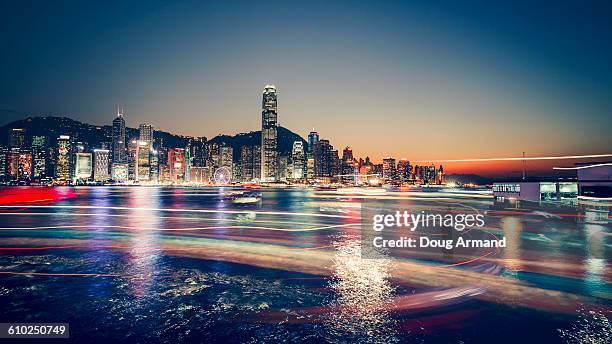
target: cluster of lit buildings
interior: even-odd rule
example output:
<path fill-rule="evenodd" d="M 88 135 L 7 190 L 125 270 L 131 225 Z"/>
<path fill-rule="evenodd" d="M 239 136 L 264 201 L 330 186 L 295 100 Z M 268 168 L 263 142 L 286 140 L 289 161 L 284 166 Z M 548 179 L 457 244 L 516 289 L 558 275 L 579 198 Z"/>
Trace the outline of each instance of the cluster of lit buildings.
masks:
<path fill-rule="evenodd" d="M 262 97 L 262 119 L 261 142 L 234 147 L 228 144 L 209 141 L 204 137 L 186 137 L 184 146 L 172 147 L 160 136 L 156 136 L 151 124 L 140 124 L 136 135 L 128 136 L 123 109 L 118 109 L 112 124 L 112 129 L 103 142 L 82 142 L 69 135 L 58 135 L 53 137 L 42 135 L 29 135 L 24 128 L 10 128 L 7 146 L 0 146 L 0 181 L 4 184 L 22 185 L 37 184 L 75 185 L 90 184 L 194 184 L 245 183 L 283 183 L 364 185 L 385 184 L 398 185 L 407 183 L 418 184 L 442 184 L 444 180 L 443 167 L 411 165 L 407 159 L 384 158 L 382 163 L 376 164 L 368 159 L 355 159 L 349 146 L 344 149 L 341 156 L 328 140 L 320 138 L 318 133 L 314 130 L 309 133 L 307 141 L 295 140 L 289 153 L 281 154 L 279 148 L 277 98 L 275 85 L 265 85 Z"/>
<path fill-rule="evenodd" d="M 267 84 L 264 89 L 262 100 L 262 130 L 261 145 L 242 147 L 240 157 L 240 168 L 237 172 L 236 179 L 245 182 L 255 181 L 266 182 L 285 182 L 317 184 L 373 185 L 378 184 L 386 184 L 397 185 L 408 183 L 415 184 L 444 184 L 444 178 L 443 167 L 411 165 L 407 159 L 402 159 L 398 162 L 393 158 L 389 157 L 384 159 L 382 164 L 373 164 L 367 156 L 366 159 L 355 159 L 350 147 L 345 147 L 340 158 L 339 151 L 332 146 L 329 140 L 320 138 L 319 133 L 313 130 L 309 134 L 306 143 L 300 140 L 294 142 L 290 154 L 286 155 L 279 155 L 277 125 L 278 119 L 276 86 Z"/>

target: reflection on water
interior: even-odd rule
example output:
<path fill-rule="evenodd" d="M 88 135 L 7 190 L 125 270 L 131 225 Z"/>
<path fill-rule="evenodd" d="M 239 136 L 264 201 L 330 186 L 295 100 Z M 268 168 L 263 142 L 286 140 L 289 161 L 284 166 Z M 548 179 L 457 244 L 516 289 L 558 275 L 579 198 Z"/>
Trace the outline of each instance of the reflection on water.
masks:
<path fill-rule="evenodd" d="M 507 244 L 506 248 L 503 250 L 504 264 L 508 270 L 521 270 L 521 237 L 523 229 L 522 219 L 517 217 L 505 217 L 500 222 L 503 233 L 506 238 Z"/>
<path fill-rule="evenodd" d="M 333 259 L 334 273 L 330 286 L 336 294 L 336 299 L 333 304 L 336 311 L 331 313 L 328 322 L 328 326 L 337 337 L 358 341 L 363 340 L 368 342 L 383 343 L 389 343 L 398 341 L 394 332 L 393 321 L 388 312 L 387 305 L 393 295 L 393 288 L 389 281 L 390 277 L 389 268 L 390 260 L 383 254 L 379 252 L 369 252 L 366 258 L 362 258 L 362 249 L 374 250 L 368 246 L 362 247 L 360 239 L 354 236 L 340 236 L 335 244 L 337 251 Z"/>
<path fill-rule="evenodd" d="M 559 329 L 561 337 L 568 344 L 599 344 L 612 343 L 612 325 L 607 317 L 603 312 L 580 310 L 578 320 L 571 324 L 570 329 Z M 607 311 L 608 315 L 612 312 Z"/>
<path fill-rule="evenodd" d="M 256 342 L 264 337 L 272 342 L 292 342 L 304 337 L 318 343 L 321 338 L 330 342 L 414 342 L 418 337 L 432 343 L 466 342 L 473 343 L 559 342 L 557 328 L 568 329 L 576 319 L 576 309 L 581 306 L 606 318 L 612 303 L 610 276 L 611 225 L 580 222 L 578 212 L 554 214 L 517 209 L 498 209 L 483 195 L 427 192 L 387 193 L 380 200 L 387 209 L 399 210 L 486 213 L 486 228 L 470 231 L 470 237 L 506 236 L 506 249 L 443 255 L 414 250 L 391 256 L 378 252 L 361 255 L 359 214 L 364 198 L 379 196 L 304 190 L 264 189 L 262 203 L 243 206 L 226 201 L 231 188 L 61 188 L 46 201 L 23 204 L 0 204 L 0 321 L 69 321 L 76 341 L 105 342 L 117 340 L 140 342 L 209 341 Z M 90 332 L 87 327 L 94 322 L 98 332 Z"/>
<path fill-rule="evenodd" d="M 152 229 L 160 227 L 160 218 L 161 214 L 157 213 L 152 214 L 148 211 L 142 210 L 142 208 L 159 208 L 159 199 L 158 194 L 159 188 L 155 187 L 147 187 L 145 188 L 137 188 L 130 199 L 129 206 L 131 209 L 127 217 L 127 224 L 130 228 L 130 249 L 128 250 L 125 273 L 128 277 L 133 294 L 138 297 L 147 296 L 156 275 L 157 260 L 159 259 L 159 247 L 158 240 L 159 232 Z"/>
<path fill-rule="evenodd" d="M 586 249 L 587 253 L 586 260 L 586 287 L 594 294 L 607 293 L 611 292 L 609 290 L 605 291 L 606 285 L 605 277 L 606 271 L 605 242 L 605 238 L 606 234 L 604 226 L 596 224 L 585 224 L 584 228 L 587 244 Z"/>

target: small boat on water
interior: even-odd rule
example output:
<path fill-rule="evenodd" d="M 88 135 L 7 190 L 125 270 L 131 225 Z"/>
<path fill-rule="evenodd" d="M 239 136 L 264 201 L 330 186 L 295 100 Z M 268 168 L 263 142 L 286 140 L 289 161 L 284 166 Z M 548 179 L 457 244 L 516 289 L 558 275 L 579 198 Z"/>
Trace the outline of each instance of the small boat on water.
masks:
<path fill-rule="evenodd" d="M 315 191 L 336 191 L 337 189 L 338 188 L 330 185 L 315 185 L 314 188 Z"/>
<path fill-rule="evenodd" d="M 261 193 L 256 191 L 245 191 L 241 193 L 236 193 L 229 196 L 229 199 L 231 203 L 238 204 L 252 204 L 257 203 L 261 201 Z"/>

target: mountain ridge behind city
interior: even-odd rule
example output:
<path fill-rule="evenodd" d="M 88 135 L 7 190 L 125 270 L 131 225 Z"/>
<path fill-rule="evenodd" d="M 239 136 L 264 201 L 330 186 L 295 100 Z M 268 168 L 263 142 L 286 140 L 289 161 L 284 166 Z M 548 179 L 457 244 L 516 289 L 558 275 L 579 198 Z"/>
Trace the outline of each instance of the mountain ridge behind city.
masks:
<path fill-rule="evenodd" d="M 27 135 L 43 135 L 48 136 L 52 139 L 56 139 L 60 135 L 69 135 L 77 141 L 82 141 L 90 143 L 104 142 L 110 139 L 112 131 L 112 125 L 95 125 L 62 116 L 38 116 L 29 117 L 8 123 L 0 127 L 0 143 L 7 144 L 9 130 L 13 128 L 21 128 L 26 130 Z M 240 147 L 248 145 L 260 145 L 261 131 L 252 131 L 247 133 L 239 133 L 235 135 L 220 134 L 212 138 L 208 142 L 228 145 L 234 148 L 234 160 L 240 156 Z M 294 141 L 302 141 L 306 148 L 307 142 L 301 136 L 286 128 L 278 126 L 278 148 L 280 154 L 290 154 Z M 172 148 L 177 147 L 184 147 L 190 137 L 161 130 L 155 130 L 154 137 L 163 140 L 165 145 Z M 131 128 L 126 126 L 126 137 L 137 137 L 139 132 L 138 128 Z"/>

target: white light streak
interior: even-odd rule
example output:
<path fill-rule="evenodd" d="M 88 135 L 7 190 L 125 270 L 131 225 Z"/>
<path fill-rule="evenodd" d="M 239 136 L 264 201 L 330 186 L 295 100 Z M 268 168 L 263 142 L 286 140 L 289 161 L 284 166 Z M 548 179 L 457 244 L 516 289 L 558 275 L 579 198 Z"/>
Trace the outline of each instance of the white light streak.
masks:
<path fill-rule="evenodd" d="M 492 158 L 486 158 L 464 159 L 452 159 L 438 160 L 434 159 L 426 160 L 415 160 L 412 162 L 472 162 L 495 161 L 512 161 L 535 160 L 552 160 L 575 159 L 600 158 L 605 158 L 612 157 L 612 153 L 607 154 L 580 155 L 556 156 L 529 157 L 514 157 Z"/>
<path fill-rule="evenodd" d="M 33 208 L 56 209 L 96 209 L 119 210 L 155 211 L 168 212 L 207 213 L 239 214 L 252 213 L 260 215 L 280 215 L 303 216 L 337 218 L 350 219 L 362 219 L 358 216 L 350 216 L 314 213 L 289 212 L 267 211 L 259 211 L 245 210 L 241 211 L 235 210 L 223 210 L 201 209 L 184 209 L 162 208 L 129 207 L 109 206 L 88 206 L 48 205 L 50 206 L 42 205 L 0 205 L 0 208 Z"/>
<path fill-rule="evenodd" d="M 605 166 L 612 166 L 612 163 L 600 163 L 602 164 L 597 164 L 581 166 L 571 167 L 553 167 L 553 170 L 578 170 L 596 167 Z"/>

